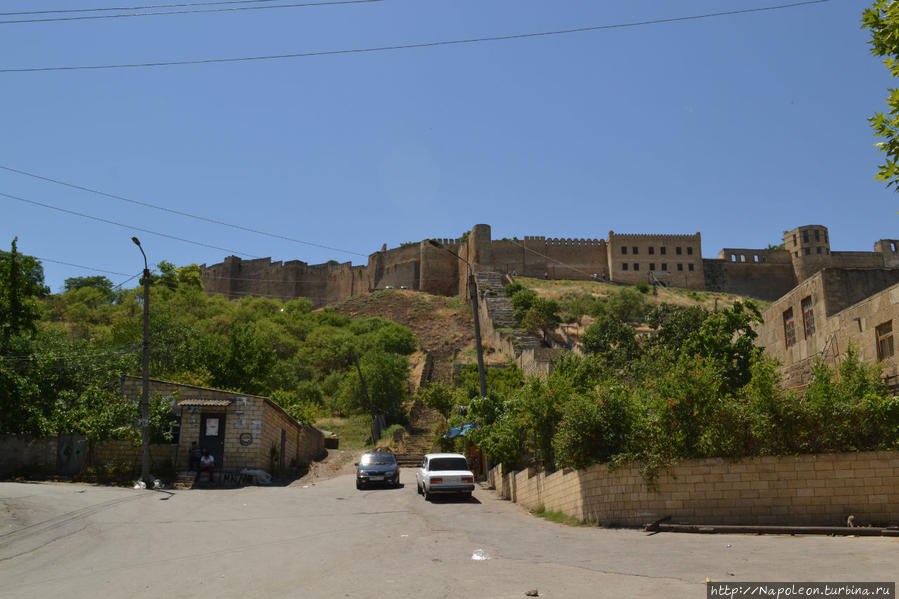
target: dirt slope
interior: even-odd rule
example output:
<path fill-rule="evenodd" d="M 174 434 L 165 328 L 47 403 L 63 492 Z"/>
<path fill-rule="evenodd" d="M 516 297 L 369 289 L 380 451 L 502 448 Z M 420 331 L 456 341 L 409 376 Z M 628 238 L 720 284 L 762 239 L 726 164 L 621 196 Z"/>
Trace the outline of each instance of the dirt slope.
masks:
<path fill-rule="evenodd" d="M 470 308 L 458 299 L 432 295 L 408 290 L 384 290 L 368 295 L 352 298 L 331 307 L 335 312 L 353 317 L 370 317 L 379 316 L 409 327 L 414 333 L 422 349 L 432 355 L 434 368 L 431 380 L 450 382 L 454 359 L 467 362 L 469 350 L 474 347 L 473 322 Z"/>

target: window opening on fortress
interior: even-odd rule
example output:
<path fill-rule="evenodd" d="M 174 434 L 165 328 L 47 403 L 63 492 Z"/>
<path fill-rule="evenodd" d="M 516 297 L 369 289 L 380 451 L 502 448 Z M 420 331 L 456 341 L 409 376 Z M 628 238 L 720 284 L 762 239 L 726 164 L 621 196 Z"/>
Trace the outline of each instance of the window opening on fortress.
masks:
<path fill-rule="evenodd" d="M 662 263 L 661 266 L 662 271 L 667 271 L 667 263 Z"/>
<path fill-rule="evenodd" d="M 797 238 L 796 234 L 793 234 L 793 244 L 795 248 L 797 245 Z"/>
<path fill-rule="evenodd" d="M 784 338 L 786 348 L 789 348 L 796 344 L 795 327 L 792 308 L 790 308 L 783 313 Z"/>
<path fill-rule="evenodd" d="M 822 253 L 822 249 L 821 247 L 817 247 L 816 250 L 817 250 L 817 254 L 821 254 Z"/>
<path fill-rule="evenodd" d="M 741 253 L 740 258 L 740 262 L 745 262 L 745 255 L 742 255 Z"/>
<path fill-rule="evenodd" d="M 805 298 L 801 301 L 801 305 L 803 317 L 803 321 L 805 337 L 808 338 L 815 334 L 815 327 L 813 306 L 811 296 Z"/>
<path fill-rule="evenodd" d="M 693 253 L 693 248 L 691 247 L 687 247 L 687 253 L 688 255 L 692 255 Z"/>
<path fill-rule="evenodd" d="M 682 253 L 682 248 L 678 246 L 678 247 L 675 248 L 676 251 L 676 255 L 681 255 Z"/>
<path fill-rule="evenodd" d="M 638 255 L 638 247 L 634 246 L 632 249 L 632 254 L 634 255 Z"/>
<path fill-rule="evenodd" d="M 757 255 L 753 255 L 754 262 L 756 263 L 760 262 L 759 256 Z"/>
<path fill-rule="evenodd" d="M 650 263 L 649 268 L 650 271 L 654 271 L 656 270 L 655 267 L 656 266 L 655 263 Z"/>
<path fill-rule="evenodd" d="M 893 338 L 892 333 L 892 321 L 888 321 L 876 327 L 877 347 L 878 360 L 883 360 L 893 356 L 894 354 Z"/>
<path fill-rule="evenodd" d="M 805 243 L 809 243 L 810 239 L 809 238 L 809 234 L 808 230 L 803 230 L 805 231 L 802 231 L 803 238 L 803 242 Z"/>
<path fill-rule="evenodd" d="M 683 271 L 683 265 L 682 263 L 678 263 L 677 266 L 677 270 L 679 271 Z"/>
<path fill-rule="evenodd" d="M 662 246 L 661 248 L 660 246 L 660 254 L 662 255 L 666 255 L 666 247 Z"/>
<path fill-rule="evenodd" d="M 628 264 L 626 263 L 622 263 L 622 269 L 623 271 L 627 271 L 628 269 Z"/>
<path fill-rule="evenodd" d="M 820 231 L 816 229 L 814 232 L 815 241 L 818 242 L 820 242 Z"/>
<path fill-rule="evenodd" d="M 805 255 L 810 255 L 811 251 L 811 248 L 807 247 L 805 249 Z"/>
<path fill-rule="evenodd" d="M 694 272 L 694 266 L 693 264 L 689 264 L 688 266 L 688 270 L 692 272 L 693 270 Z"/>
<path fill-rule="evenodd" d="M 622 245 L 621 250 L 622 255 L 626 255 L 627 253 L 627 247 Z"/>
<path fill-rule="evenodd" d="M 648 249 L 649 255 L 654 255 L 654 247 L 650 246 Z"/>
<path fill-rule="evenodd" d="M 639 263 L 634 263 L 633 268 L 634 271 L 639 271 Z"/>
<path fill-rule="evenodd" d="M 891 242 L 890 244 L 891 250 L 892 252 L 896 252 L 896 244 L 895 242 Z"/>

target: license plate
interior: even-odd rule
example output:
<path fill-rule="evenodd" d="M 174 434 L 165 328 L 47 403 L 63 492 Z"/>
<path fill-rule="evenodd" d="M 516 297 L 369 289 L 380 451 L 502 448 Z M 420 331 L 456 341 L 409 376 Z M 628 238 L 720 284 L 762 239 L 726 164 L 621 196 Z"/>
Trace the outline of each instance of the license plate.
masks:
<path fill-rule="evenodd" d="M 370 476 L 369 479 L 373 481 L 379 481 L 384 480 L 384 476 L 378 475 L 374 475 L 376 476 Z"/>

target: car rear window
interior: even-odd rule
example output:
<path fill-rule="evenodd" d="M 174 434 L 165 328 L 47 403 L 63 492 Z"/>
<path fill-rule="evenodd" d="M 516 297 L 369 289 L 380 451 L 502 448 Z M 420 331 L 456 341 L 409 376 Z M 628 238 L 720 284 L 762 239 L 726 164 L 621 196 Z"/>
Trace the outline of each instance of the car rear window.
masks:
<path fill-rule="evenodd" d="M 429 471 L 436 471 L 468 470 L 468 465 L 466 459 L 461 457 L 447 457 L 443 458 L 435 458 L 430 460 L 429 465 Z"/>
<path fill-rule="evenodd" d="M 361 463 L 363 465 L 391 465 L 396 463 L 395 456 L 392 454 L 366 454 L 362 456 Z"/>

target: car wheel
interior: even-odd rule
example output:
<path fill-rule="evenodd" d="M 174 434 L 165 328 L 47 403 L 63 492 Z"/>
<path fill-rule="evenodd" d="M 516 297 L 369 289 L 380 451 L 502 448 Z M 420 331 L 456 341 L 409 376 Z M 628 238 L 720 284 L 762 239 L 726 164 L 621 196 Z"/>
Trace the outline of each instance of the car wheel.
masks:
<path fill-rule="evenodd" d="M 423 489 L 423 493 L 425 501 L 430 501 L 431 497 L 431 494 L 426 490 L 428 489 Z"/>
<path fill-rule="evenodd" d="M 420 495 L 424 494 L 422 488 L 420 484 L 417 484 L 417 493 Z"/>
<path fill-rule="evenodd" d="M 357 491 L 363 489 L 363 484 L 359 481 L 357 479 L 356 484 Z"/>

